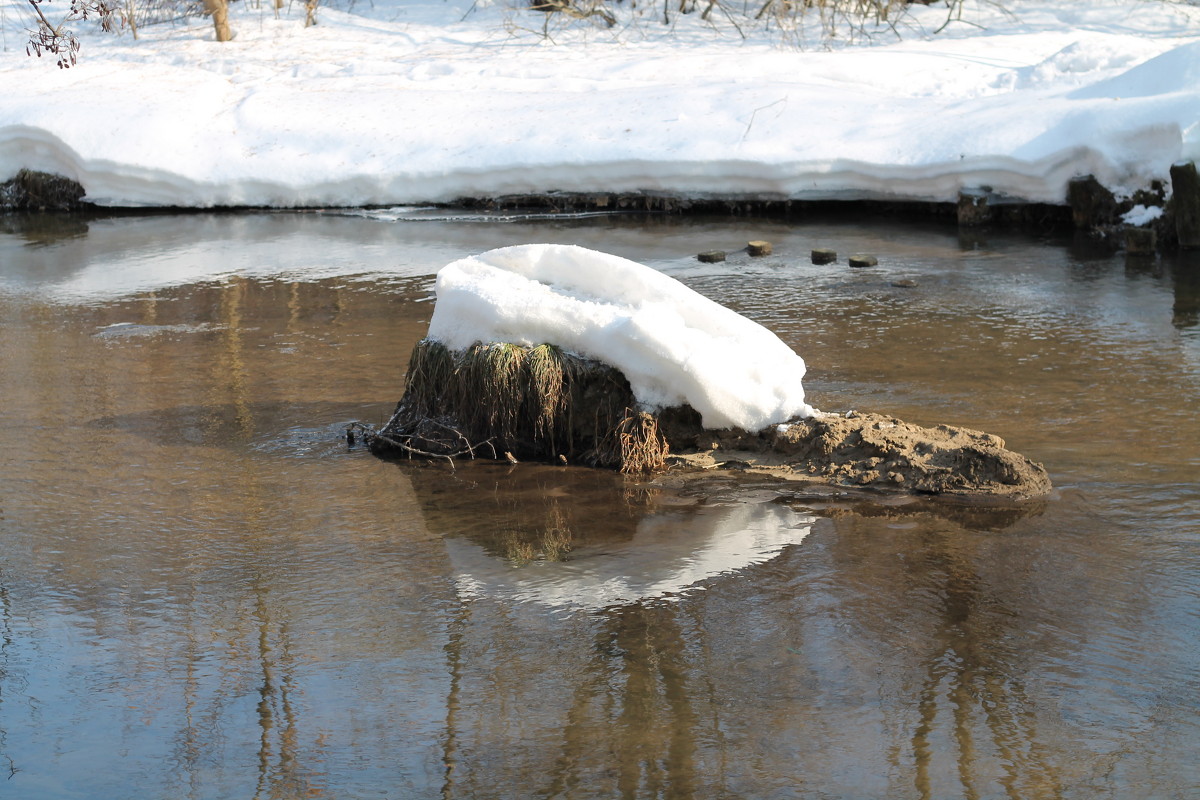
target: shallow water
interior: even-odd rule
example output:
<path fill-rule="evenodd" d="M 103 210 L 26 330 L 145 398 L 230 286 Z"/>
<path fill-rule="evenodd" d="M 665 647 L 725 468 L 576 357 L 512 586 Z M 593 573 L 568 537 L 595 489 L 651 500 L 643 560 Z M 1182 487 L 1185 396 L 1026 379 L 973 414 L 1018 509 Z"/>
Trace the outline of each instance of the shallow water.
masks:
<path fill-rule="evenodd" d="M 1200 794 L 1200 424 L 1200 258 L 1130 262 L 1075 241 L 1008 235 L 969 237 L 931 223 L 603 218 L 560 220 L 401 219 L 405 214 L 275 214 L 130 217 L 35 226 L 8 219 L 0 229 L 0 790 L 2 798 L 384 798 L 590 797 L 919 798 L 1191 797 Z M 459 255 L 526 241 L 574 242 L 648 262 L 771 327 L 808 360 L 810 401 L 827 410 L 858 408 L 986 429 L 1047 467 L 1057 487 L 1051 498 L 1016 509 L 783 488 L 726 474 L 682 488 L 585 470 L 532 465 L 385 463 L 345 444 L 346 421 L 380 422 L 397 399 L 409 351 L 429 323 L 433 271 Z M 701 266 L 691 254 L 768 238 L 776 255 Z M 809 265 L 811 247 L 835 247 L 838 265 Z M 879 268 L 848 269 L 852 252 L 877 253 Z"/>

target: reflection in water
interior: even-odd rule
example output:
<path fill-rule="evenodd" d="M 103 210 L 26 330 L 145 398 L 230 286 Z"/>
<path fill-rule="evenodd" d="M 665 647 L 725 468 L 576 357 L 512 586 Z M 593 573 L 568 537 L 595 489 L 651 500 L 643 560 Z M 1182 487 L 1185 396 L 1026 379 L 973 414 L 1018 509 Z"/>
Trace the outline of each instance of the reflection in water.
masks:
<path fill-rule="evenodd" d="M 795 512 L 787 506 L 765 502 L 734 502 L 709 506 L 673 496 L 661 498 L 655 488 L 638 492 L 607 514 L 585 507 L 582 515 L 573 469 L 531 466 L 499 470 L 483 466 L 465 471 L 472 486 L 449 497 L 439 489 L 448 476 L 425 468 L 413 474 L 414 489 L 427 508 L 426 519 L 432 530 L 445 533 L 445 546 L 461 597 L 486 597 L 508 603 L 533 601 L 554 609 L 598 609 L 667 597 L 676 597 L 711 577 L 728 574 L 775 557 L 786 546 L 802 542 L 816 518 Z M 452 520 L 443 532 L 435 522 L 448 513 Z M 481 491 L 479 484 L 492 484 L 491 491 Z"/>
<path fill-rule="evenodd" d="M 677 219 L 638 229 L 615 219 L 520 225 L 394 224 L 308 214 L 95 220 L 86 234 L 31 246 L 0 231 L 0 795 L 21 798 L 647 798 L 1043 798 L 1188 797 L 1200 782 L 1200 683 L 1197 679 L 1197 454 L 1194 295 L 1179 269 L 1128 270 L 1120 258 L 992 234 L 964 251 L 953 230 L 742 221 L 730 228 Z M 427 331 L 431 271 L 461 254 L 522 241 L 571 241 L 651 262 L 777 329 L 807 357 L 818 406 L 864 405 L 923 422 L 982 426 L 1048 466 L 1059 490 L 1040 504 L 1001 508 L 809 488 L 785 490 L 729 473 L 682 485 L 551 466 L 387 464 L 344 445 L 346 421 L 382 422 L 396 400 L 411 345 Z M 700 266 L 694 251 L 759 238 L 775 242 L 775 257 Z M 812 266 L 804 257 L 813 246 L 885 254 L 877 271 Z"/>
<path fill-rule="evenodd" d="M 594 655 L 588 666 L 588 675 L 572 698 L 572 709 L 563 733 L 562 753 L 556 762 L 543 796 L 554 797 L 586 784 L 574 768 L 585 760 L 586 750 L 595 744 L 588 735 L 586 709 L 601 698 L 620 711 L 610 717 L 618 749 L 614 758 L 617 765 L 614 796 L 627 797 L 695 798 L 705 776 L 696 763 L 700 749 L 697 739 L 702 728 L 689 698 L 693 695 L 687 661 L 687 640 L 671 607 L 660 605 L 629 605 L 616 610 L 594 637 Z"/>
<path fill-rule="evenodd" d="M 1174 288 L 1173 322 L 1177 328 L 1193 328 L 1200 324 L 1200 251 L 1183 251 L 1174 255 L 1171 262 Z"/>
<path fill-rule="evenodd" d="M 9 653 L 14 644 L 9 593 L 7 587 L 7 578 L 3 570 L 0 570 L 0 712 L 2 712 L 5 698 L 4 687 L 10 685 L 20 688 L 15 675 L 11 675 Z M 7 730 L 0 725 L 0 771 L 6 771 L 5 778 L 10 779 L 15 775 L 17 768 L 7 750 Z M 4 519 L 0 508 L 0 520 Z"/>
<path fill-rule="evenodd" d="M 948 726 L 957 752 L 957 777 L 964 797 L 975 798 L 985 795 L 990 778 L 982 767 L 987 755 L 996 754 L 1003 773 L 997 779 L 1008 796 L 1026 798 L 1061 798 L 1061 783 L 1038 735 L 1037 715 L 1030 711 L 1033 705 L 1020 675 L 1008 668 L 1004 629 L 993 629 L 984 608 L 993 614 L 1012 617 L 1012 611 L 996 604 L 972 566 L 970 555 L 941 537 L 936 537 L 919 568 L 936 592 L 940 623 L 933 650 L 927 658 L 927 676 L 920 690 L 918 708 L 920 721 L 911 736 L 916 768 L 915 785 L 921 798 L 939 797 L 944 791 L 936 779 L 939 726 Z"/>
<path fill-rule="evenodd" d="M 0 233 L 8 234 L 25 245 L 35 247 L 53 245 L 67 239 L 85 237 L 90 230 L 85 214 L 25 214 L 5 213 L 0 215 Z"/>

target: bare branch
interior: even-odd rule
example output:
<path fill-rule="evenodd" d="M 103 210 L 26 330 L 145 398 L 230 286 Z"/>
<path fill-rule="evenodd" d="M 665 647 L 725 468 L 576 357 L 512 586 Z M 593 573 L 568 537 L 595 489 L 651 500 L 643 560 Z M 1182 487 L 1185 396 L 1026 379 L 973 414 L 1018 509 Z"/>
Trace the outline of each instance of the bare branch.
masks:
<path fill-rule="evenodd" d="M 72 0 L 69 11 L 57 25 L 51 23 L 42 9 L 43 0 L 27 0 L 34 13 L 37 29 L 28 31 L 29 37 L 26 49 L 27 55 L 41 57 L 44 53 L 55 56 L 57 65 L 61 70 L 76 65 L 80 43 L 72 31 L 66 27 L 68 23 L 78 21 L 97 20 L 102 31 L 113 33 L 122 31 L 126 24 L 126 13 L 118 0 Z"/>

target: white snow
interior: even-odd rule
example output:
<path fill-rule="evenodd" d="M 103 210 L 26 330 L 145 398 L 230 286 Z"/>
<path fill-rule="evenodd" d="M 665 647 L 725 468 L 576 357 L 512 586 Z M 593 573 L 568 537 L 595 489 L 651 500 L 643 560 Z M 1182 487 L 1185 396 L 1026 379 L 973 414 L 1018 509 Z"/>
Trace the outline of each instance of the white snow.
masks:
<path fill-rule="evenodd" d="M 0 0 L 0 181 L 24 167 L 52 171 L 80 180 L 92 202 L 111 205 L 390 205 L 525 192 L 654 191 L 698 197 L 740 195 L 786 198 L 903 198 L 953 201 L 960 189 L 984 187 L 1017 200 L 1062 203 L 1070 177 L 1090 173 L 1119 194 L 1168 178 L 1170 164 L 1200 157 L 1200 6 L 1153 0 L 964 0 L 962 19 L 935 33 L 948 18 L 945 2 L 911 6 L 896 28 L 869 28 L 850 38 L 823 39 L 813 23 L 795 36 L 743 20 L 743 36 L 720 13 L 675 15 L 669 27 L 658 22 L 663 4 L 612 3 L 619 25 L 607 31 L 585 21 L 572 24 L 496 0 L 378 0 L 319 10 L 319 25 L 303 27 L 303 4 L 290 4 L 276 19 L 269 3 L 247 0 L 231 4 L 235 41 L 217 44 L 207 19 L 141 26 L 138 39 L 106 35 L 75 22 L 83 44 L 79 65 L 66 71 L 24 53 L 30 6 L 22 0 Z M 40 5 L 53 20 L 67 11 L 65 0 Z"/>
<path fill-rule="evenodd" d="M 439 271 L 429 337 L 457 351 L 477 343 L 505 342 L 530 346 L 549 343 L 618 368 L 628 379 L 637 401 L 652 410 L 688 403 L 700 413 L 705 429 L 737 427 L 752 432 L 796 416 L 811 416 L 816 412 L 804 402 L 804 360 L 767 329 L 698 293 L 665 274 L 623 258 L 575 246 L 540 244 L 502 248 L 450 263 Z"/>
<path fill-rule="evenodd" d="M 1135 226 L 1142 226 L 1146 225 L 1162 216 L 1164 212 L 1163 208 L 1158 206 L 1148 206 L 1137 204 L 1122 216 L 1122 220 L 1125 224 Z"/>

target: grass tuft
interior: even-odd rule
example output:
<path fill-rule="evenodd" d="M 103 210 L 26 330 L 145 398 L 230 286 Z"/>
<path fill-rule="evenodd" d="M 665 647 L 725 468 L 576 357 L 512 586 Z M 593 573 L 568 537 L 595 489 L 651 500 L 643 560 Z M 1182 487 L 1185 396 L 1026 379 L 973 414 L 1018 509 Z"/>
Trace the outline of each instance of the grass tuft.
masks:
<path fill-rule="evenodd" d="M 479 343 L 455 353 L 438 342 L 426 339 L 417 343 L 410 359 L 404 395 L 392 419 L 375 440 L 379 450 L 399 449 L 411 455 L 472 455 L 485 442 L 493 452 L 513 452 L 524 458 L 577 461 L 597 466 L 616 467 L 629 474 L 647 474 L 664 468 L 668 445 L 653 414 L 631 410 L 636 404 L 627 380 L 617 369 L 546 344 L 528 348 L 508 343 Z"/>

